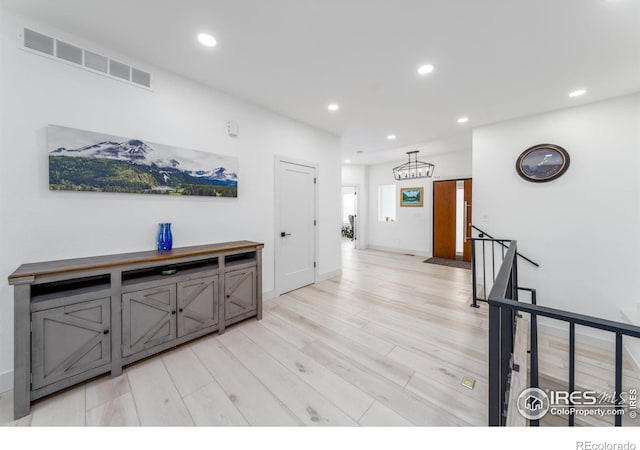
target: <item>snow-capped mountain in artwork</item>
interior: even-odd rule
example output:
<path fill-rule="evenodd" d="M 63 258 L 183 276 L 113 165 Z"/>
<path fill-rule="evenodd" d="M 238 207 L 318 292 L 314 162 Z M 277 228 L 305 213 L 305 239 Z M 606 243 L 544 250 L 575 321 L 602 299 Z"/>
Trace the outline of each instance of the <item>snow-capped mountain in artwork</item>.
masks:
<path fill-rule="evenodd" d="M 180 171 L 187 175 L 204 180 L 217 181 L 222 183 L 231 185 L 237 182 L 237 173 L 228 172 L 225 167 L 217 167 L 210 170 L 180 170 L 181 163 L 175 158 L 164 159 L 155 155 L 152 147 L 140 140 L 132 139 L 127 141 L 121 142 L 105 141 L 75 149 L 69 149 L 62 147 L 55 149 L 49 153 L 53 156 L 60 156 L 90 158 L 107 159 L 128 162 L 133 164 L 149 166 L 156 169 L 171 169 Z"/>
<path fill-rule="evenodd" d="M 192 150 L 181 149 L 165 145 L 148 143 L 138 139 L 127 139 L 63 127 L 49 126 L 48 130 L 50 166 L 50 184 L 52 189 L 77 190 L 92 190 L 122 192 L 164 193 L 187 195 L 237 196 L 237 158 L 230 157 Z"/>

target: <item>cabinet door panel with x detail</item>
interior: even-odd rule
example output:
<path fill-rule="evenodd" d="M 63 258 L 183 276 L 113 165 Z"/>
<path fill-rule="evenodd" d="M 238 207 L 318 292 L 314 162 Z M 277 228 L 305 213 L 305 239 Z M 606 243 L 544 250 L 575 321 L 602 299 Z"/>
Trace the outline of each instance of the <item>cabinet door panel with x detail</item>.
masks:
<path fill-rule="evenodd" d="M 219 286 L 219 277 L 216 275 L 177 283 L 178 319 L 177 317 L 178 337 L 180 337 L 202 329 L 217 325 L 219 321 L 219 316 L 218 312 L 219 308 L 218 296 Z"/>
<path fill-rule="evenodd" d="M 257 310 L 256 295 L 257 284 L 256 283 L 256 268 L 250 268 L 248 269 L 243 269 L 227 272 L 225 276 L 225 319 L 228 320 L 250 312 L 254 312 Z"/>
<path fill-rule="evenodd" d="M 122 296 L 122 313 L 123 335 L 122 339 L 123 351 L 123 356 L 128 356 L 164 343 L 176 338 L 176 286 L 175 284 L 128 293 Z"/>
<path fill-rule="evenodd" d="M 110 325 L 110 298 L 103 298 L 32 313 L 33 352 L 32 357 L 33 390 L 110 363 L 111 359 L 110 349 L 111 337 L 109 333 Z"/>

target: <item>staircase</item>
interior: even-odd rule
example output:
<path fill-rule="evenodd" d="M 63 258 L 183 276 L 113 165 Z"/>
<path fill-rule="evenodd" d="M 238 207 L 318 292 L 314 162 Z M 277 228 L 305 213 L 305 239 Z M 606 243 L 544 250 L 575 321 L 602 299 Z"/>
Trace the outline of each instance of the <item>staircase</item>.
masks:
<path fill-rule="evenodd" d="M 535 301 L 535 290 L 518 286 L 518 255 L 516 241 L 510 241 L 488 295 L 489 313 L 489 426 L 504 426 L 513 423 L 514 410 L 528 416 L 530 426 L 544 426 L 567 425 L 571 426 L 638 425 L 640 380 L 634 360 L 629 357 L 629 350 L 640 344 L 640 326 L 588 316 L 537 305 Z M 528 341 L 517 324 L 524 319 L 530 322 L 528 368 L 522 367 L 523 348 L 521 343 Z M 586 329 L 585 338 L 596 332 L 606 340 L 603 349 L 589 343 L 581 335 Z M 519 291 L 531 291 L 533 300 L 531 304 L 518 301 Z M 542 333 L 538 325 L 538 317 L 558 328 L 549 328 Z M 532 390 L 522 389 L 524 385 Z"/>

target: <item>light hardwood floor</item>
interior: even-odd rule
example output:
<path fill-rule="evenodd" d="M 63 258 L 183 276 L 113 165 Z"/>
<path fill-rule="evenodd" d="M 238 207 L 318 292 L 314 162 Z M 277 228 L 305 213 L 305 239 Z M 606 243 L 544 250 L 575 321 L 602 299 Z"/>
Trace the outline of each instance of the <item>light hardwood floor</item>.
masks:
<path fill-rule="evenodd" d="M 251 319 L 228 329 L 225 334 L 208 336 L 126 367 L 119 378 L 104 376 L 35 402 L 29 416 L 12 422 L 12 393 L 0 394 L 0 424 L 23 426 L 299 426 L 433 426 L 440 425 L 485 426 L 487 422 L 487 307 L 470 308 L 470 271 L 422 263 L 423 258 L 373 251 L 356 251 L 343 247 L 343 275 L 265 302 L 263 321 Z M 465 374 L 477 380 L 473 391 L 460 384 Z M 555 371 L 564 366 L 561 354 L 549 356 Z"/>
<path fill-rule="evenodd" d="M 371 251 L 355 252 L 345 246 L 343 257 L 343 276 L 300 289 L 264 303 L 264 320 L 259 322 L 252 319 L 232 327 L 223 335 L 212 335 L 126 367 L 119 378 L 101 377 L 34 403 L 30 415 L 16 422 L 12 421 L 12 392 L 0 394 L 0 423 L 11 425 L 49 425 L 182 426 L 186 425 L 263 426 L 335 426 L 486 425 L 486 309 L 469 309 L 470 271 L 422 263 L 422 258 Z M 475 390 L 469 390 L 459 383 L 465 374 L 477 379 Z"/>
<path fill-rule="evenodd" d="M 615 346 L 612 341 L 608 347 L 599 342 L 599 346 L 588 345 L 589 340 L 578 336 L 576 340 L 575 373 L 575 383 L 577 391 L 594 391 L 598 393 L 615 393 Z M 540 336 L 539 347 L 544 350 L 539 359 L 540 381 L 540 388 L 558 391 L 568 389 L 569 358 L 567 341 L 568 335 L 568 330 L 565 336 L 554 333 L 544 333 Z M 623 358 L 623 367 L 622 388 L 623 392 L 628 392 L 632 389 L 640 390 L 640 376 L 636 367 L 630 364 L 624 353 Z M 593 416 L 576 416 L 575 420 L 576 426 L 613 426 L 614 418 L 610 416 L 605 417 Z M 541 426 L 567 426 L 568 416 L 554 416 L 547 414 L 541 421 Z M 622 416 L 622 426 L 640 426 L 640 417 L 631 418 L 628 413 Z M 603 342 L 608 336 L 603 332 L 602 337 Z"/>

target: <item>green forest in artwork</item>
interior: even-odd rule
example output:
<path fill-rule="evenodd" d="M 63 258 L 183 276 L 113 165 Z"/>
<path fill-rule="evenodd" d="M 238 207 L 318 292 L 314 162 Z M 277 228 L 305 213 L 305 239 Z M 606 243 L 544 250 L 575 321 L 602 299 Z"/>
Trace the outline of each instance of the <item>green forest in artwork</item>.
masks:
<path fill-rule="evenodd" d="M 402 199 L 403 203 L 411 204 L 414 203 L 419 203 L 421 199 L 421 191 L 416 189 L 417 190 L 406 190 L 402 192 Z"/>
<path fill-rule="evenodd" d="M 47 147 L 49 159 L 49 190 L 60 191 L 83 191 L 188 196 L 237 197 L 238 189 L 238 158 L 150 142 L 54 125 L 48 125 L 47 130 Z"/>
<path fill-rule="evenodd" d="M 210 181 L 199 179 L 177 171 L 169 176 L 161 171 L 147 167 L 135 165 L 128 162 L 108 159 L 56 156 L 49 155 L 49 181 L 51 190 L 95 191 L 103 192 L 150 193 L 156 194 L 231 197 L 236 197 L 237 186 L 211 185 Z"/>

